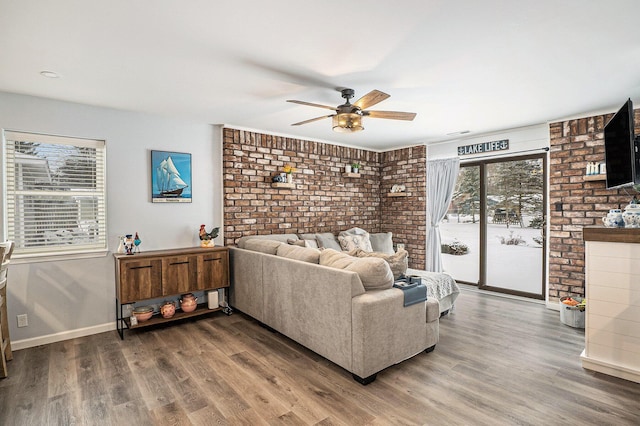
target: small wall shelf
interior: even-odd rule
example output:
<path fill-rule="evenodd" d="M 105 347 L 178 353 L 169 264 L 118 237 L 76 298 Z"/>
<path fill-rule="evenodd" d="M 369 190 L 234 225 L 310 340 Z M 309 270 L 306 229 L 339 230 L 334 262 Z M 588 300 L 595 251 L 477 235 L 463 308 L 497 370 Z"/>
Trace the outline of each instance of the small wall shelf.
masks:
<path fill-rule="evenodd" d="M 362 175 L 359 173 L 351 173 L 353 172 L 347 173 L 346 172 L 342 174 L 345 177 L 354 178 L 358 178 Z"/>
<path fill-rule="evenodd" d="M 278 182 L 274 182 L 271 184 L 273 188 L 286 189 L 295 189 L 295 183 L 286 183 Z"/>
<path fill-rule="evenodd" d="M 584 177 L 584 181 L 605 181 L 606 179 L 606 174 L 595 174 L 593 175 L 585 175 Z"/>
<path fill-rule="evenodd" d="M 388 193 L 387 195 L 390 197 L 407 197 L 407 192 L 398 192 L 394 193 Z"/>

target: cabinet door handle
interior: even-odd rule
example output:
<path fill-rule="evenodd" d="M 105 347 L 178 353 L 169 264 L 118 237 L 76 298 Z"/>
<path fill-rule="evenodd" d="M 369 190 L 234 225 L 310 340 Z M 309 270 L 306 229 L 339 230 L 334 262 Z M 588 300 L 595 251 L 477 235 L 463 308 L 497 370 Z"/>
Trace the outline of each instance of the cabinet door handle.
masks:
<path fill-rule="evenodd" d="M 189 264 L 189 261 L 183 261 L 181 262 L 170 262 L 170 265 L 176 265 L 185 264 Z"/>
<path fill-rule="evenodd" d="M 151 265 L 144 265 L 142 266 L 130 266 L 129 269 L 141 269 L 150 268 L 153 266 Z"/>
<path fill-rule="evenodd" d="M 222 259 L 218 258 L 212 258 L 210 259 L 204 259 L 204 261 L 211 262 L 209 261 L 214 261 L 218 262 Z"/>

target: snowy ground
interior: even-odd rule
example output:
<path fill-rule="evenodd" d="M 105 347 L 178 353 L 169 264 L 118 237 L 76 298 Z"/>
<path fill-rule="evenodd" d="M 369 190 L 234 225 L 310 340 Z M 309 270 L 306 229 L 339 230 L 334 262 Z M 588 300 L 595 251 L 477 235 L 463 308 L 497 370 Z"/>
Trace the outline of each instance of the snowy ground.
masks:
<path fill-rule="evenodd" d="M 540 237 L 541 233 L 540 229 L 522 228 L 518 225 L 512 225 L 507 229 L 506 224 L 489 224 L 487 231 L 488 235 L 487 248 L 487 285 L 500 288 L 509 289 L 538 294 L 542 294 L 542 247 L 533 241 L 533 237 Z M 439 225 L 442 243 L 449 243 L 455 240 L 462 242 L 470 248 L 467 255 L 458 255 L 442 254 L 443 268 L 457 280 L 477 283 L 479 278 L 479 231 L 480 225 L 476 223 L 459 223 L 455 220 L 451 222 L 444 222 Z M 514 236 L 519 236 L 524 240 L 526 245 L 509 245 L 501 244 L 500 237 L 508 238 L 512 230 Z"/>

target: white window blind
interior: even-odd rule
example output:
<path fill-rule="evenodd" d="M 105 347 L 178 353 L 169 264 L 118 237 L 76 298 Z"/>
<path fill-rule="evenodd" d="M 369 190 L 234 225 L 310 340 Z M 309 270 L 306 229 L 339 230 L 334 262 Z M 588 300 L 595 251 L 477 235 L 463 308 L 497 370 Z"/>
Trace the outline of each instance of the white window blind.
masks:
<path fill-rule="evenodd" d="M 105 141 L 5 131 L 4 168 L 6 176 L 6 236 L 15 242 L 14 256 L 23 257 L 86 253 L 107 250 L 106 227 Z"/>

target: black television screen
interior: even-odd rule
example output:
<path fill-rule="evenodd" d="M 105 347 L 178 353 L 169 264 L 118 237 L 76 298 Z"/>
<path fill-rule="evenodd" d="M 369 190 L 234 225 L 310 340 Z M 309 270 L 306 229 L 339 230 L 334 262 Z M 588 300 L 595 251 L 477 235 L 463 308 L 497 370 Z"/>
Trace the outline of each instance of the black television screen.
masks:
<path fill-rule="evenodd" d="M 634 144 L 633 105 L 630 98 L 611 119 L 605 126 L 604 132 L 605 148 L 606 178 L 606 185 L 608 189 L 633 185 L 639 183 L 640 180 L 637 174 L 640 170 L 636 162 L 636 150 Z"/>

